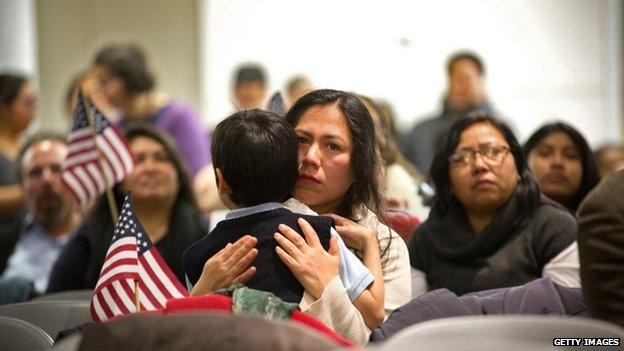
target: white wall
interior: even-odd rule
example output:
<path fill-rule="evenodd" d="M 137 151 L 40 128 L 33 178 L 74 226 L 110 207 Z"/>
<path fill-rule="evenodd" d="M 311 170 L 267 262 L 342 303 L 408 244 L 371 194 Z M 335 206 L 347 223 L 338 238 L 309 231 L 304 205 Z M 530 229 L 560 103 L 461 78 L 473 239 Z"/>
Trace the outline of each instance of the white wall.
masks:
<path fill-rule="evenodd" d="M 620 137 L 621 78 L 617 69 L 621 63 L 621 27 L 622 8 L 618 0 L 536 0 L 470 1 L 455 0 L 421 1 L 316 0 L 311 1 L 268 0 L 260 1 L 238 0 L 203 0 L 200 5 L 202 29 L 200 35 L 202 59 L 201 100 L 208 124 L 213 126 L 231 111 L 229 86 L 232 69 L 242 61 L 259 61 L 269 69 L 271 90 L 281 88 L 290 75 L 307 73 L 318 87 L 337 88 L 389 99 L 394 105 L 403 127 L 409 127 L 421 117 L 438 109 L 445 84 L 444 62 L 450 52 L 467 47 L 479 52 L 486 60 L 488 88 L 491 99 L 500 112 L 514 121 L 522 140 L 545 120 L 555 118 L 566 120 L 576 125 L 595 143 Z"/>
<path fill-rule="evenodd" d="M 35 16 L 34 5 L 32 0 L 0 0 L 0 71 L 8 70 L 21 72 L 33 76 L 36 80 L 36 49 Z"/>

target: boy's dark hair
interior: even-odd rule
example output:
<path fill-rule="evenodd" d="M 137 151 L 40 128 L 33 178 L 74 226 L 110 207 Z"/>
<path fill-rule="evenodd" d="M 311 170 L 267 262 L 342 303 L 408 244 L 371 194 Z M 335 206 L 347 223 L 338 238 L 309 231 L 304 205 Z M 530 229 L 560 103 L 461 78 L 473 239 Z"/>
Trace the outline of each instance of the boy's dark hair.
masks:
<path fill-rule="evenodd" d="M 256 109 L 236 112 L 218 124 L 213 134 L 211 150 L 214 169 L 219 168 L 231 189 L 229 194 L 231 201 L 240 206 L 246 207 L 268 202 L 282 202 L 288 198 L 298 177 L 298 147 L 299 141 L 291 125 L 281 117 L 273 113 Z"/>
<path fill-rule="evenodd" d="M 482 59 L 475 53 L 470 51 L 460 51 L 453 54 L 448 58 L 447 63 L 447 73 L 450 78 L 454 64 L 461 60 L 468 60 L 474 63 L 477 68 L 481 77 L 485 75 L 485 66 Z"/>

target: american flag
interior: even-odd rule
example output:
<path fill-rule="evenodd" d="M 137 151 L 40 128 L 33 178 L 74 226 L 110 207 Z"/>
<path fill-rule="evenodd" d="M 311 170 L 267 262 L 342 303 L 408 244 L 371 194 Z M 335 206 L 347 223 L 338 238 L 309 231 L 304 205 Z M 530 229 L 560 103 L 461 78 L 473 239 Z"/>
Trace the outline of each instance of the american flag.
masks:
<path fill-rule="evenodd" d="M 91 104 L 91 113 L 95 128 L 91 128 L 86 111 L 85 103 L 81 95 L 79 95 L 72 128 L 67 140 L 69 148 L 68 154 L 63 164 L 62 179 L 83 208 L 106 190 L 106 186 L 110 187 L 122 181 L 126 175 L 130 173 L 134 166 L 133 158 L 124 138 L 116 128 L 110 124 L 101 112 Z M 92 136 L 95 129 L 95 138 Z"/>
<path fill-rule="evenodd" d="M 187 291 L 167 265 L 151 242 L 133 211 L 131 195 L 128 194 L 123 205 L 118 222 L 115 229 L 111 245 L 108 251 L 91 301 L 90 312 L 92 320 L 96 322 L 102 322 L 117 316 L 129 314 L 136 311 L 136 305 L 135 282 L 138 282 L 140 307 L 141 311 L 151 311 L 164 308 L 168 299 L 185 297 L 189 295 Z"/>

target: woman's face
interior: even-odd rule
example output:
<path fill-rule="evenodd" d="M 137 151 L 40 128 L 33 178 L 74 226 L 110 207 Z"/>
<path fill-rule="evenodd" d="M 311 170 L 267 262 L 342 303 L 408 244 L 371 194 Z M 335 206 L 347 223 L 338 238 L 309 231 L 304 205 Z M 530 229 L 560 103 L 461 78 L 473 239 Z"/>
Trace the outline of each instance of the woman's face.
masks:
<path fill-rule="evenodd" d="M 133 172 L 125 179 L 124 183 L 125 189 L 133 192 L 133 198 L 139 201 L 174 201 L 179 189 L 179 181 L 176 169 L 163 146 L 155 140 L 147 137 L 139 136 L 132 140 L 130 144 L 130 148 L 135 158 L 135 167 Z"/>
<path fill-rule="evenodd" d="M 314 106 L 308 109 L 300 118 L 295 128 L 296 133 L 300 140 L 299 151 L 299 176 L 294 189 L 294 196 L 320 214 L 334 212 L 355 180 L 351 159 L 353 144 L 346 119 L 336 104 L 324 106 Z"/>
<path fill-rule="evenodd" d="M 27 83 L 22 85 L 14 101 L 6 107 L 5 112 L 12 129 L 18 132 L 20 132 L 26 129 L 34 118 L 37 111 L 37 103 L 34 88 L 29 84 Z"/>
<path fill-rule="evenodd" d="M 93 75 L 100 84 L 101 92 L 110 104 L 117 108 L 122 107 L 127 95 L 126 87 L 124 81 L 120 78 L 112 74 L 108 67 L 101 65 L 96 65 L 93 69 Z"/>
<path fill-rule="evenodd" d="M 528 163 L 536 178 L 543 193 L 549 197 L 564 203 L 574 198 L 580 186 L 582 177 L 582 162 L 580 153 L 567 133 L 560 131 L 549 134 L 534 146 L 528 155 Z"/>
<path fill-rule="evenodd" d="M 467 211 L 487 213 L 495 211 L 507 202 L 514 192 L 519 180 L 519 175 L 512 155 L 509 151 L 509 146 L 502 134 L 495 128 L 488 123 L 476 123 L 462 132 L 459 143 L 453 155 L 472 154 L 472 159 L 467 162 L 455 163 L 451 161 L 449 167 L 451 186 L 451 191 L 462 204 Z M 480 151 L 491 157 L 484 156 L 476 151 Z"/>

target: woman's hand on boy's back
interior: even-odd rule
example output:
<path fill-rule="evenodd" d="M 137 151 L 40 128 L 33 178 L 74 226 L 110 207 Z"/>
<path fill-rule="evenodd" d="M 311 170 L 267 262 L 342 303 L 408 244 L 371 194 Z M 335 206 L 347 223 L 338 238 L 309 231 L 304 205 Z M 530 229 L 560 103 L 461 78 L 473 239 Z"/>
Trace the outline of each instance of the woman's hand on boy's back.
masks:
<path fill-rule="evenodd" d="M 229 244 L 215 255 L 206 261 L 200 277 L 191 292 L 191 296 L 197 296 L 207 294 L 219 289 L 228 287 L 233 284 L 244 284 L 255 274 L 256 268 L 251 265 L 258 252 L 255 246 L 258 240 L 252 236 L 246 235 L 238 240 L 233 244 Z"/>
<path fill-rule="evenodd" d="M 310 224 L 306 220 L 299 218 L 298 223 L 304 233 L 305 239 L 291 228 L 286 225 L 281 224 L 278 228 L 281 233 L 275 233 L 275 238 L 279 244 L 276 248 L 276 252 L 280 258 L 288 267 L 307 292 L 316 299 L 320 298 L 327 285 L 339 274 L 340 262 L 340 257 L 339 248 L 336 237 L 332 236 L 329 245 L 329 250 L 325 251 L 320 242 L 317 234 Z"/>
<path fill-rule="evenodd" d="M 376 234 L 368 228 L 351 220 L 338 215 L 329 213 L 330 214 L 323 214 L 323 216 L 331 217 L 334 221 L 336 230 L 343 240 L 346 246 L 360 252 L 364 252 L 372 247 L 378 247 L 378 240 Z"/>

